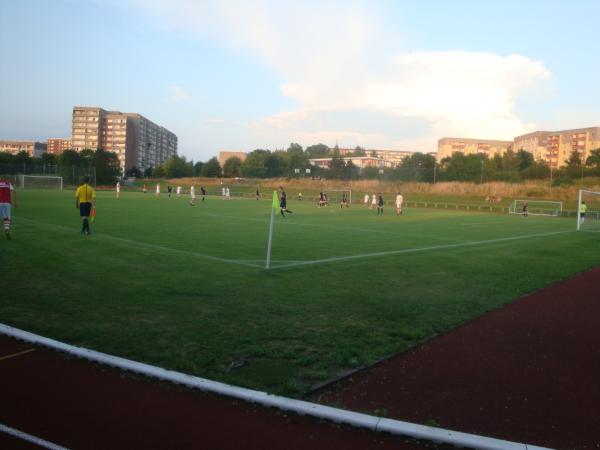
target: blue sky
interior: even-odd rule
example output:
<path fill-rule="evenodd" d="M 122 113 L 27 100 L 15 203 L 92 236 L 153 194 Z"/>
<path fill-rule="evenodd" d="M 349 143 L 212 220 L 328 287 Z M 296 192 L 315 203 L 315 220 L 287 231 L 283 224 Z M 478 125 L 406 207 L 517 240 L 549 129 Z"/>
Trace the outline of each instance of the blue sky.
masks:
<path fill-rule="evenodd" d="M 69 137 L 72 106 L 81 105 L 139 113 L 179 135 L 179 153 L 195 160 L 206 160 L 222 150 L 283 149 L 292 141 L 305 146 L 321 142 L 331 145 L 435 152 L 437 139 L 445 136 L 504 139 L 538 129 L 553 130 L 600 125 L 598 77 L 600 66 L 597 31 L 600 3 L 594 0 L 551 1 L 416 1 L 356 1 L 126 0 L 0 0 L 0 50 L 4 64 L 0 72 L 0 139 L 38 139 Z"/>

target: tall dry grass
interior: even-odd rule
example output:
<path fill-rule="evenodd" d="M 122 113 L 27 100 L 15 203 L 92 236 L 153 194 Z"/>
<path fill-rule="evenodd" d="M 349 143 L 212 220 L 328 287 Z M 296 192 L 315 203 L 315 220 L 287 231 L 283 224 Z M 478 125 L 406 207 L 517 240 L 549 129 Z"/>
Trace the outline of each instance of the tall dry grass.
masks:
<path fill-rule="evenodd" d="M 519 198 L 573 201 L 577 199 L 579 189 L 584 188 L 600 192 L 600 177 L 587 177 L 581 180 L 576 180 L 573 185 L 565 186 L 551 187 L 548 180 L 532 180 L 519 183 L 497 182 L 480 183 L 460 182 L 440 182 L 435 184 L 414 182 L 396 182 L 376 180 L 362 180 L 347 182 L 339 180 L 314 180 L 306 178 L 294 179 L 284 178 L 236 180 L 224 178 L 222 183 L 233 187 L 237 186 L 252 187 L 259 186 L 261 190 L 276 189 L 282 185 L 289 189 L 296 189 L 309 192 L 313 191 L 337 189 L 351 189 L 358 194 L 379 192 L 390 193 L 400 192 L 404 194 L 416 194 L 438 196 L 476 196 L 480 197 L 493 196 L 509 199 Z M 174 185 L 204 185 L 208 187 L 221 185 L 221 180 L 214 178 L 184 178 L 180 179 L 167 180 Z"/>

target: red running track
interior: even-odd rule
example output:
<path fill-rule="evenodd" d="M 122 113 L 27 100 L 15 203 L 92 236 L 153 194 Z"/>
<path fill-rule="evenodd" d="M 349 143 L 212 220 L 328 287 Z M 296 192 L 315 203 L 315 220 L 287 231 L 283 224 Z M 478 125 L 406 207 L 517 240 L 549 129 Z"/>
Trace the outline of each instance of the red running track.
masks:
<path fill-rule="evenodd" d="M 600 449 L 600 267 L 529 295 L 501 309 L 493 311 L 423 345 L 392 358 L 335 385 L 319 396 L 319 401 L 354 410 L 387 409 L 389 417 L 419 423 L 434 421 L 443 428 L 484 435 L 512 441 L 564 449 Z"/>

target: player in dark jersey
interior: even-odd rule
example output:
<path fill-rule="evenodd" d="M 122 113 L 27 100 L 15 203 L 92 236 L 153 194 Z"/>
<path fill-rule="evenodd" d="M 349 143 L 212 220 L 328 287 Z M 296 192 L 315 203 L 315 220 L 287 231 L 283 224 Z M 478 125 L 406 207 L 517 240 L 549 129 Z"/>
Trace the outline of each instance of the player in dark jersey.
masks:
<path fill-rule="evenodd" d="M 283 218 L 284 216 L 285 218 L 285 212 L 289 213 L 293 213 L 293 212 L 287 209 L 287 196 L 282 186 L 280 186 L 280 192 L 279 196 L 280 204 L 280 212 Z"/>
<path fill-rule="evenodd" d="M 378 194 L 377 203 L 377 214 L 383 214 L 384 201 L 381 193 Z"/>
<path fill-rule="evenodd" d="M 205 201 L 206 191 L 204 187 L 205 186 L 201 186 L 201 190 L 202 200 L 200 201 L 204 202 Z"/>

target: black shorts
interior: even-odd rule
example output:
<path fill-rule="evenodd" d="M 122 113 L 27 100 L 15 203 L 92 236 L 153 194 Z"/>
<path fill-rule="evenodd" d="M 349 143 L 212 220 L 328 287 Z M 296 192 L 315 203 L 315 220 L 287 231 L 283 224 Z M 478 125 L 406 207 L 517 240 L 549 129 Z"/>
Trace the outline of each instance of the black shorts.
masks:
<path fill-rule="evenodd" d="M 280 203 L 280 208 L 282 209 L 286 209 L 287 205 L 286 200 L 281 200 Z"/>
<path fill-rule="evenodd" d="M 88 202 L 83 202 L 81 203 L 80 204 L 80 216 L 83 217 L 89 217 L 91 212 L 92 207 L 92 203 Z"/>

